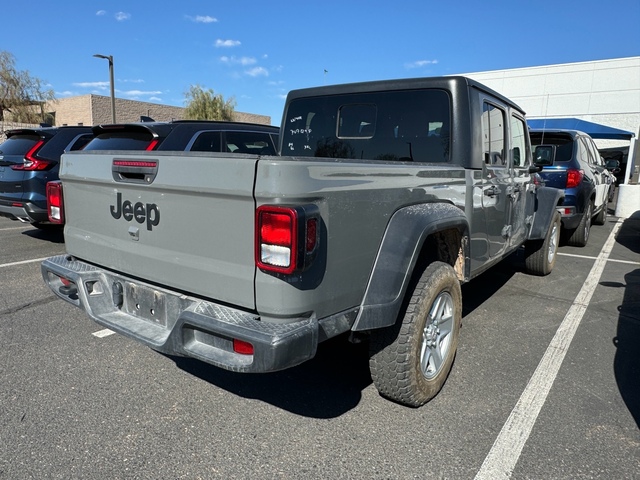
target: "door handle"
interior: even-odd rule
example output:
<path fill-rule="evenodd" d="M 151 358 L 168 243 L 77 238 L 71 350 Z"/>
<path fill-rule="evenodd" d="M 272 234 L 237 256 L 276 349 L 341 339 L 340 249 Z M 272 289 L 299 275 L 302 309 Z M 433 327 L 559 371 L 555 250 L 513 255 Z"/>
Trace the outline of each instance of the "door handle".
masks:
<path fill-rule="evenodd" d="M 493 197 L 497 195 L 498 195 L 499 191 L 497 187 L 496 186 L 492 186 L 484 190 L 484 195 L 489 197 Z"/>

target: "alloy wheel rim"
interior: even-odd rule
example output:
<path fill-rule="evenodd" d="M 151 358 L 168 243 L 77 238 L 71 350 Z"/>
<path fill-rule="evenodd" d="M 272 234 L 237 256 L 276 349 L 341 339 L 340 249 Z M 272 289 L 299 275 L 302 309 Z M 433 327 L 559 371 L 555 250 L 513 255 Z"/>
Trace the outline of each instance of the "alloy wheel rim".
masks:
<path fill-rule="evenodd" d="M 426 379 L 433 379 L 442 369 L 450 349 L 454 322 L 453 298 L 449 292 L 441 292 L 434 301 L 429 312 L 423 331 L 420 353 L 420 364 L 421 372 Z"/>
<path fill-rule="evenodd" d="M 547 259 L 548 263 L 552 263 L 557 251 L 558 245 L 558 230 L 557 223 L 554 222 L 551 234 L 548 251 L 548 255 Z"/>

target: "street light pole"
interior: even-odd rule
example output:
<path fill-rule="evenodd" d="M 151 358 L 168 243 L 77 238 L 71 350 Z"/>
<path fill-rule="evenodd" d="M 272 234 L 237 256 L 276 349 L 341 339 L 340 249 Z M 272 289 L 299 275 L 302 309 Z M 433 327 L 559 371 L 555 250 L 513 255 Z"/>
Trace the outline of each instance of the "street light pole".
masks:
<path fill-rule="evenodd" d="M 108 56 L 99 54 L 94 54 L 93 56 L 98 58 L 107 59 L 109 63 L 110 81 L 111 104 L 112 116 L 112 123 L 114 124 L 116 123 L 115 102 L 114 74 L 113 55 Z"/>

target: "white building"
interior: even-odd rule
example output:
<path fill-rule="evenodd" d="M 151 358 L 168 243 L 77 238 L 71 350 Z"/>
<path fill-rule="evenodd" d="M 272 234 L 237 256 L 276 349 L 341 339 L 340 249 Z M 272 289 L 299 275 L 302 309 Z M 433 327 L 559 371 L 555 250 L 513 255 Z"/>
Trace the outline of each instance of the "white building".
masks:
<path fill-rule="evenodd" d="M 554 122 L 554 127 L 562 123 L 567 128 L 580 129 L 571 126 L 578 124 L 574 119 L 585 121 L 627 132 L 624 140 L 603 139 L 588 131 L 594 138 L 599 148 L 621 147 L 622 152 L 630 151 L 626 179 L 634 174 L 634 166 L 640 166 L 637 140 L 640 135 L 640 56 L 634 57 L 493 71 L 470 73 L 464 75 L 480 82 L 497 91 L 519 104 L 525 111 L 529 119 L 546 119 Z M 560 119 L 567 119 L 563 123 Z"/>

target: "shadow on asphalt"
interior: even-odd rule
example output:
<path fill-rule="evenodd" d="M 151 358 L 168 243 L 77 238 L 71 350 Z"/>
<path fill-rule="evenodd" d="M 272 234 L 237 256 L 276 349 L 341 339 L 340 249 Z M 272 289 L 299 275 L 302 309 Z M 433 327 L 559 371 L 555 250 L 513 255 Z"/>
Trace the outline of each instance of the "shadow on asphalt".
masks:
<path fill-rule="evenodd" d="M 362 397 L 362 391 L 372 383 L 368 365 L 368 343 L 350 344 L 345 334 L 319 344 L 315 358 L 300 365 L 283 371 L 264 374 L 255 374 L 233 373 L 190 358 L 170 357 L 179 368 L 205 381 L 239 396 L 263 401 L 298 415 L 315 418 L 334 418 L 344 414 L 358 405 Z"/>
<path fill-rule="evenodd" d="M 618 308 L 619 314 L 617 332 L 613 342 L 617 349 L 614 360 L 614 372 L 619 390 L 624 401 L 636 424 L 640 429 L 640 268 L 625 275 L 625 285 L 615 285 L 625 288 L 622 304 Z M 640 215 L 636 214 L 632 218 L 625 220 L 617 236 L 617 242 L 636 253 L 640 253 Z"/>
<path fill-rule="evenodd" d="M 470 314 L 501 289 L 516 273 L 524 271 L 524 256 L 523 252 L 517 251 L 496 265 L 468 283 L 462 285 L 463 311 L 463 328 L 464 326 L 464 318 Z"/>
<path fill-rule="evenodd" d="M 619 390 L 624 401 L 639 428 L 640 428 L 640 269 L 636 269 L 625 276 L 625 292 L 622 305 L 618 306 L 619 316 L 616 336 L 613 340 L 616 350 L 614 361 L 614 371 Z"/>
<path fill-rule="evenodd" d="M 64 240 L 63 229 L 56 227 L 51 227 L 49 228 L 39 229 L 35 228 L 23 231 L 22 234 L 33 238 L 57 244 L 63 244 Z"/>

